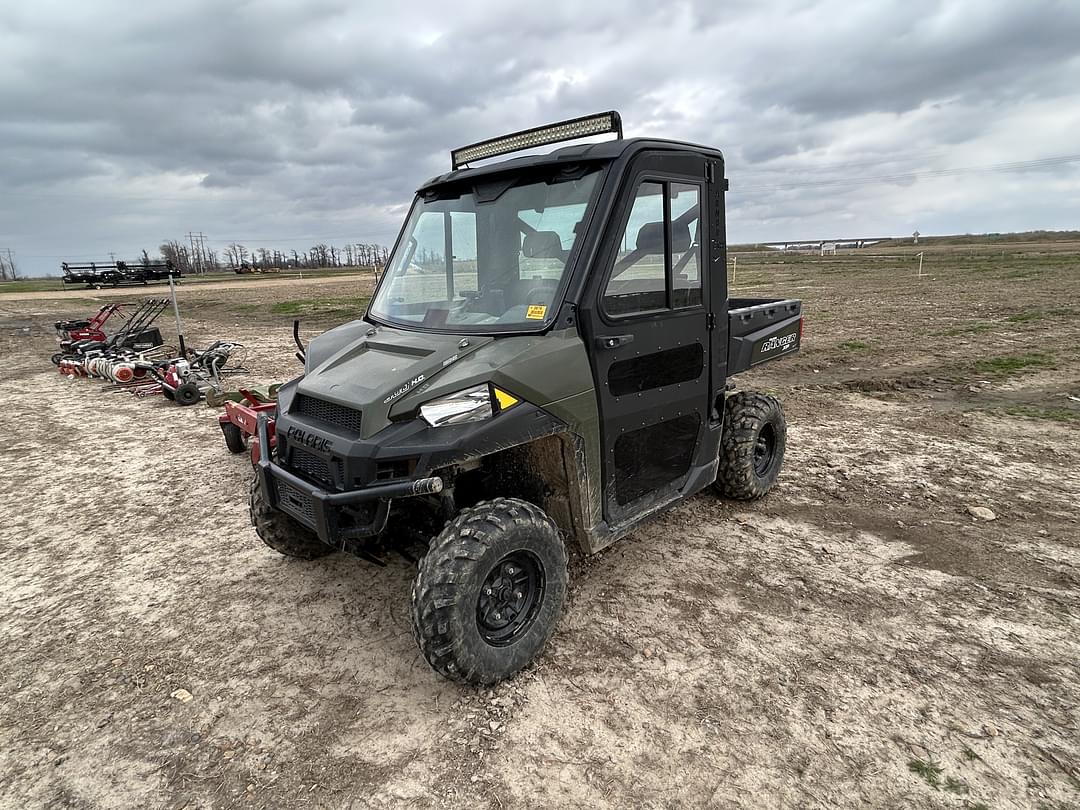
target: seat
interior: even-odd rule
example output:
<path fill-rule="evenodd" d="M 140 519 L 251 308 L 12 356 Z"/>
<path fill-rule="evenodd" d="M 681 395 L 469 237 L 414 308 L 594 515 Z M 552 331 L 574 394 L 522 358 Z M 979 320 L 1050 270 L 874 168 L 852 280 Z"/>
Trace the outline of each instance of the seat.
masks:
<path fill-rule="evenodd" d="M 560 236 L 555 231 L 534 231 L 525 235 L 522 245 L 522 253 L 527 258 L 544 258 L 565 260 L 567 253 L 563 248 Z"/>

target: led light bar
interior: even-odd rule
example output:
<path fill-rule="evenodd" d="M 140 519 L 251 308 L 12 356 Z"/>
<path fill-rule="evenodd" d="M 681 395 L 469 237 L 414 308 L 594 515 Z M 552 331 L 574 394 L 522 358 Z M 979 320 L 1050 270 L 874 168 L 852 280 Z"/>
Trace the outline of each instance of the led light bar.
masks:
<path fill-rule="evenodd" d="M 462 147 L 451 152 L 452 168 L 456 170 L 465 163 L 536 147 L 594 135 L 614 132 L 622 139 L 622 126 L 620 113 L 613 111 L 572 119 L 514 133 Z"/>

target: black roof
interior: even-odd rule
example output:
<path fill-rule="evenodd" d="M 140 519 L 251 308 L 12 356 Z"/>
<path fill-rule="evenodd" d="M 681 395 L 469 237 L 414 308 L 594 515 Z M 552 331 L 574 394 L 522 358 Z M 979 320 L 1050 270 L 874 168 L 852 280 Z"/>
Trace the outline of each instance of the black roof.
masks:
<path fill-rule="evenodd" d="M 628 158 L 641 151 L 648 150 L 675 150 L 692 152 L 723 161 L 722 152 L 717 149 L 687 142 L 646 138 L 631 138 L 565 146 L 545 154 L 529 155 L 496 162 L 474 168 L 461 169 L 433 177 L 419 188 L 419 192 L 448 183 L 464 182 L 508 171 L 518 171 L 542 166 L 581 162 L 585 161 L 610 162 L 620 158 Z"/>

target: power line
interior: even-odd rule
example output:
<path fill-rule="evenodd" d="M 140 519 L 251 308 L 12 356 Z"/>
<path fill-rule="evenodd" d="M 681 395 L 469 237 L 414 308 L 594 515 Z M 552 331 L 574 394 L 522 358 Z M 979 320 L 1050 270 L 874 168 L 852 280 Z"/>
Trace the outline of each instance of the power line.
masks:
<path fill-rule="evenodd" d="M 356 243 L 358 238 L 356 233 L 340 233 L 336 234 L 319 234 L 283 237 L 267 235 L 256 237 L 229 237 L 215 240 L 215 243 L 226 244 L 235 243 L 258 243 L 305 242 L 323 240 L 348 240 L 352 243 Z M 20 254 L 25 257 L 32 258 L 63 258 L 71 254 Z M 111 242 L 115 241 L 113 237 L 105 237 L 95 240 L 81 240 L 82 244 Z M 394 225 L 391 230 L 396 235 L 398 225 Z M 373 240 L 360 237 L 360 242 Z"/>
<path fill-rule="evenodd" d="M 227 244 L 235 242 L 238 243 L 257 243 L 262 242 L 266 243 L 293 242 L 305 242 L 319 240 L 354 240 L 357 238 L 355 234 L 324 234 L 320 235 L 315 235 L 280 237 L 276 236 L 244 237 L 230 237 L 227 239 L 217 241 Z"/>
<path fill-rule="evenodd" d="M 892 183 L 927 178 L 955 176 L 969 174 L 1018 172 L 1064 165 L 1080 161 L 1080 155 L 1073 154 L 982 166 L 957 167 L 886 174 L 796 181 L 767 185 L 735 187 L 733 195 L 747 195 L 805 188 L 834 187 L 855 187 L 876 183 Z M 81 195 L 77 193 L 31 193 L 20 194 L 21 198 L 67 198 L 93 197 L 99 200 L 111 200 L 199 202 L 198 197 L 178 197 L 111 194 L 104 197 L 100 195 Z M 317 240 L 355 239 L 353 234 L 313 234 L 296 236 L 232 237 L 225 239 L 223 243 L 238 242 L 303 242 Z M 876 160 L 862 163 L 840 163 L 791 169 L 736 169 L 735 178 L 749 174 L 780 173 L 791 171 L 802 173 L 832 170 L 836 168 L 853 168 L 863 165 L 877 165 Z M 23 254 L 28 257 L 45 258 L 57 258 L 53 255 Z"/>
<path fill-rule="evenodd" d="M 735 164 L 735 169 L 731 160 L 726 162 L 726 167 L 729 171 L 737 176 L 752 174 L 806 173 L 858 168 L 869 166 L 878 166 L 884 163 L 922 162 L 943 157 L 950 153 L 941 150 L 933 152 L 891 153 L 876 158 L 857 161 L 842 161 L 801 166 L 797 165 L 765 167 L 752 167 L 742 168 Z"/>
<path fill-rule="evenodd" d="M 215 244 L 228 245 L 234 243 L 249 245 L 288 243 L 302 242 L 307 243 L 346 241 L 350 244 L 369 244 L 376 243 L 383 244 L 382 240 L 366 237 L 359 237 L 355 234 L 317 235 L 285 237 L 270 236 L 258 237 L 232 237 L 215 240 Z M 23 258 L 44 258 L 76 260 L 72 258 L 71 252 L 62 254 L 43 254 L 19 253 Z M 100 242 L 115 241 L 112 237 L 96 241 Z M 90 243 L 94 240 L 84 240 L 82 244 Z M 195 233 L 197 239 L 201 234 Z"/>
<path fill-rule="evenodd" d="M 749 187 L 741 189 L 736 187 L 732 194 L 752 194 L 806 188 L 867 185 L 876 183 L 899 182 L 934 177 L 944 177 L 983 173 L 987 174 L 1015 172 L 1063 165 L 1080 161 L 1080 155 L 1065 155 L 1024 161 L 988 165 L 927 170 L 893 174 L 844 178 L 838 178 L 802 181 L 765 186 Z"/>
<path fill-rule="evenodd" d="M 1073 154 L 987 165 L 934 169 L 888 174 L 817 179 L 767 185 L 740 187 L 736 185 L 732 192 L 735 197 L 807 188 L 842 187 L 855 187 L 879 183 L 893 183 L 929 178 L 982 174 L 1006 173 L 1048 168 L 1080 162 L 1080 155 Z M 231 237 L 219 240 L 220 244 L 241 243 L 270 244 L 347 240 L 352 244 L 356 242 L 356 234 L 340 234 L 316 234 L 295 236 Z M 193 256 L 206 256 L 205 234 L 189 232 L 188 236 Z M 23 254 L 23 258 L 68 258 L 71 254 Z M 130 197 L 123 195 L 110 195 L 109 199 L 171 199 L 159 197 Z M 833 167 L 853 167 L 860 164 L 832 164 Z M 754 169 L 736 173 L 736 181 L 740 174 L 756 173 Z M 62 197 L 79 195 L 57 194 Z M 183 201 L 195 201 L 185 197 Z"/>

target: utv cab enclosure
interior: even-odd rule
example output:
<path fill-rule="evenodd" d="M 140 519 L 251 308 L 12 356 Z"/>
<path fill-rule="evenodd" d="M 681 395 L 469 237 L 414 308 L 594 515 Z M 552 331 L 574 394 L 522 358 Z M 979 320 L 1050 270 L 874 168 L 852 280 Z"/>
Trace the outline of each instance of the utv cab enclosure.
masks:
<path fill-rule="evenodd" d="M 379 553 L 427 540 L 411 596 L 415 637 L 428 663 L 446 677 L 483 685 L 512 675 L 538 654 L 554 630 L 567 588 L 567 542 L 593 554 L 633 529 L 639 522 L 712 485 L 719 494 L 744 500 L 763 496 L 776 480 L 785 450 L 785 422 L 779 402 L 767 395 L 732 391 L 731 375 L 798 351 L 802 332 L 801 302 L 791 299 L 729 299 L 726 280 L 725 178 L 722 152 L 693 144 L 653 139 L 623 139 L 619 114 L 607 112 L 481 142 L 452 152 L 452 171 L 421 186 L 365 315 L 313 339 L 306 350 L 304 375 L 279 389 L 275 450 L 259 454 L 251 494 L 251 519 L 264 543 L 286 555 L 310 560 L 342 549 L 379 563 Z M 469 164 L 517 151 L 607 132 L 617 138 L 476 166 Z M 265 417 L 257 427 L 260 448 L 272 447 Z"/>

